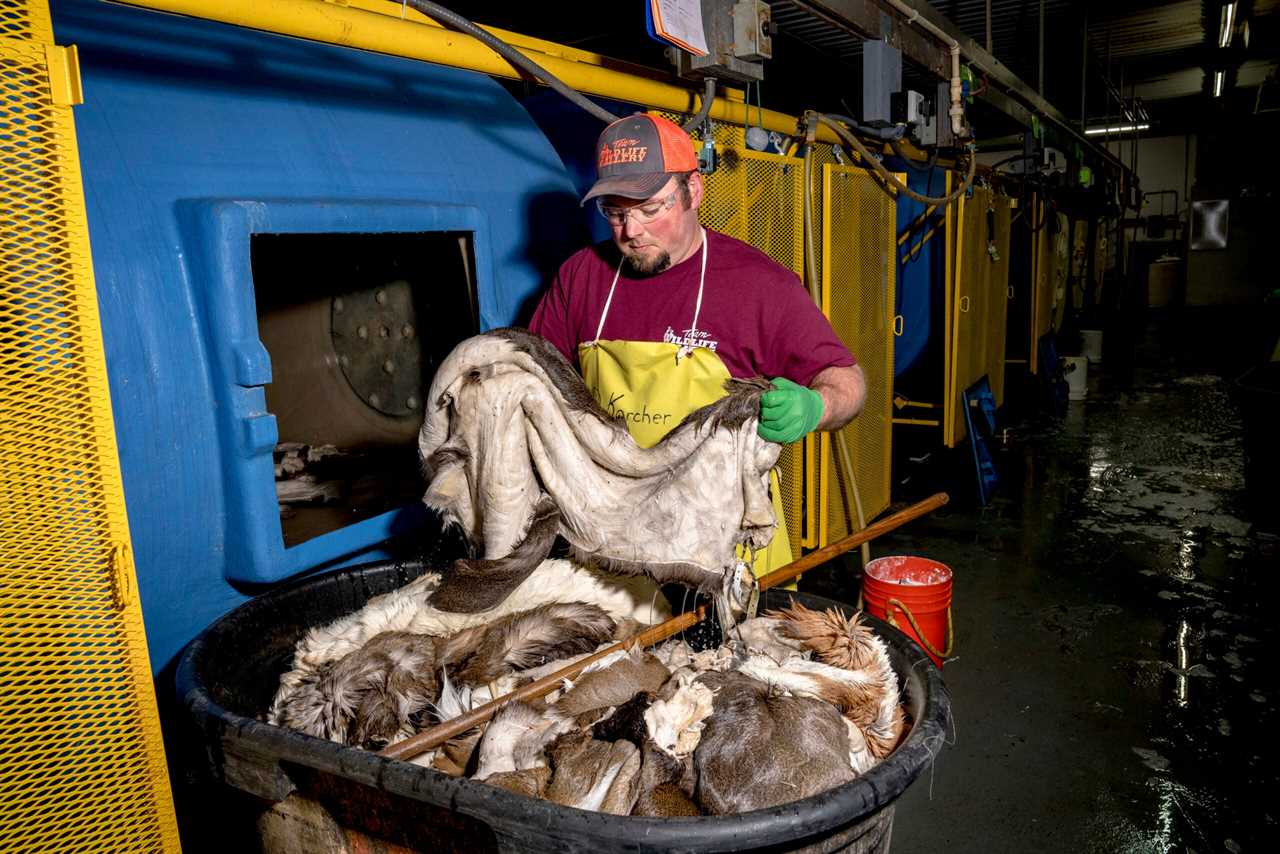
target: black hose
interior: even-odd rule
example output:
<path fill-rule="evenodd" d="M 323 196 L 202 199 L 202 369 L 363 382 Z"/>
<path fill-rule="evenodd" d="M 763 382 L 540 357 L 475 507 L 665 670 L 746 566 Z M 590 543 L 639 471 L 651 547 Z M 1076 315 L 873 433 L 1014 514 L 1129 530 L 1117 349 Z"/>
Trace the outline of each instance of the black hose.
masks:
<path fill-rule="evenodd" d="M 690 132 L 702 124 L 708 116 L 714 99 L 716 87 L 716 80 L 712 77 L 706 77 L 704 84 L 704 91 L 699 112 L 681 126 L 683 131 Z"/>
<path fill-rule="evenodd" d="M 939 155 L 939 149 L 935 147 L 929 160 L 925 166 L 917 166 L 906 153 L 902 146 L 900 141 L 896 139 L 890 139 L 889 144 L 895 155 L 905 163 L 912 171 L 928 173 L 932 171 L 936 165 Z"/>
<path fill-rule="evenodd" d="M 607 123 L 612 123 L 619 118 L 564 83 L 548 71 L 500 39 L 458 14 L 429 0 L 390 0 L 399 4 L 405 3 L 436 21 L 473 37 L 492 49 L 514 66 L 525 71 L 595 117 Z M 706 80 L 701 108 L 696 116 L 681 128 L 687 132 L 691 131 L 703 122 L 709 113 L 715 90 L 715 80 L 709 76 Z"/>
<path fill-rule="evenodd" d="M 811 111 L 805 114 L 806 121 L 816 121 L 828 126 L 843 140 L 852 146 L 861 154 L 864 166 L 868 167 L 886 192 L 892 189 L 924 204 L 941 206 L 949 204 L 966 191 L 972 183 L 976 170 L 977 158 L 972 146 L 968 146 L 968 167 L 963 181 L 948 196 L 932 197 L 923 195 L 912 190 L 900 181 L 879 162 L 855 135 L 838 120 L 845 118 Z"/>

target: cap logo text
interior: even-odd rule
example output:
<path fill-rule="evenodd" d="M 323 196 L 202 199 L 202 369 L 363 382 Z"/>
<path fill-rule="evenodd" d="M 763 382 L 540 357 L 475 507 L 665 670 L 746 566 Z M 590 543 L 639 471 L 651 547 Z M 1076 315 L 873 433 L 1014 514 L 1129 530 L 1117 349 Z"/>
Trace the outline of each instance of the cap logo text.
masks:
<path fill-rule="evenodd" d="M 640 139 L 622 138 L 603 145 L 599 152 L 598 168 L 621 163 L 644 163 L 647 156 L 648 146 L 638 145 Z"/>

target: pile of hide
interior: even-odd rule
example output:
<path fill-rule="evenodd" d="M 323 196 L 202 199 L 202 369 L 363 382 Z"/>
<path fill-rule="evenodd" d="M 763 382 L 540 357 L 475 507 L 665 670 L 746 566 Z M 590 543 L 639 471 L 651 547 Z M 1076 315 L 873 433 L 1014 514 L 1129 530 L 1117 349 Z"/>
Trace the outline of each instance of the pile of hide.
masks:
<path fill-rule="evenodd" d="M 613 652 L 541 700 L 507 705 L 492 721 L 412 760 L 419 764 L 567 806 L 625 815 L 673 816 L 732 813 L 782 804 L 849 782 L 892 750 L 905 730 L 898 687 L 884 644 L 856 618 L 796 606 L 737 624 L 728 643 L 699 653 L 675 639 L 651 651 Z M 440 578 L 432 573 L 303 638 L 267 717 L 270 722 L 364 749 L 379 749 L 542 677 L 640 629 L 638 624 L 664 616 L 641 604 L 637 595 L 566 561 L 548 561 L 507 600 L 528 606 L 465 616 L 441 612 L 429 604 Z M 568 589 L 595 601 L 551 602 Z"/>
<path fill-rule="evenodd" d="M 545 340 L 519 329 L 502 329 L 464 340 L 442 363 L 434 377 L 419 438 L 419 452 L 430 483 L 423 501 L 462 531 L 479 558 L 457 561 L 434 597 L 438 608 L 458 612 L 484 610 L 503 600 L 548 555 L 557 534 L 565 539 L 576 562 L 625 575 L 645 575 L 660 583 L 676 582 L 714 597 L 723 623 L 730 626 L 752 590 L 753 578 L 735 549 L 766 547 L 776 526 L 767 479 L 781 448 L 756 434 L 760 395 L 769 387 L 764 381 L 727 381 L 725 398 L 693 412 L 651 449 L 637 446 L 623 422 L 605 412 L 564 357 Z"/>
<path fill-rule="evenodd" d="M 460 614 L 440 609 L 435 602 L 443 575 L 429 571 L 401 588 L 371 599 L 361 610 L 308 632 L 296 645 L 291 669 L 282 676 L 266 720 L 322 738 L 376 750 L 409 736 L 426 723 L 456 714 L 460 702 L 478 706 L 515 688 L 514 672 L 547 674 L 572 661 L 563 657 L 594 651 L 600 643 L 632 636 L 644 627 L 670 617 L 668 606 L 651 582 L 642 578 L 618 578 L 563 560 L 547 560 L 528 576 L 505 601 L 481 612 Z"/>
<path fill-rule="evenodd" d="M 645 450 L 594 400 L 568 362 L 547 342 L 520 330 L 500 330 L 463 341 L 436 370 L 418 444 L 429 486 L 423 500 L 463 533 L 476 554 L 371 601 L 361 610 L 308 633 L 299 643 L 266 718 L 272 723 L 356 747 L 378 750 L 547 675 L 670 616 L 653 583 L 677 582 L 715 599 L 726 643 L 698 653 L 677 639 L 652 650 L 611 653 L 540 701 L 510 704 L 484 725 L 413 761 L 562 805 L 621 814 L 667 816 L 733 813 L 790 802 L 850 781 L 893 749 L 905 728 L 896 679 L 883 643 L 857 619 L 795 607 L 751 619 L 755 579 L 736 551 L 767 546 L 775 526 L 767 479 L 781 448 L 757 436 L 759 398 L 767 383 L 729 381 L 724 398 L 691 414 L 658 444 Z M 568 542 L 573 561 L 546 559 L 557 536 Z"/>

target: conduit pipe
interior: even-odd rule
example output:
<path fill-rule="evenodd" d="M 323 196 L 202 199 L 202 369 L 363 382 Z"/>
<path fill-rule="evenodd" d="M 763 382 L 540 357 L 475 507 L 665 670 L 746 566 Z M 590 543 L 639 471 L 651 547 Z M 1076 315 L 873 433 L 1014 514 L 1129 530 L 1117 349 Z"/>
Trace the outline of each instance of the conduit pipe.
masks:
<path fill-rule="evenodd" d="M 123 5 L 188 16 L 323 43 L 428 62 L 508 79 L 526 79 L 526 75 L 476 39 L 447 29 L 431 20 L 401 20 L 398 8 L 388 3 L 389 14 L 320 0 L 198 0 L 116 0 Z M 661 78 L 650 69 L 625 64 L 605 57 L 490 27 L 484 29 L 521 50 L 566 84 L 579 92 L 639 104 L 655 109 L 688 114 L 698 112 L 700 98 L 691 90 Z M 711 105 L 709 119 L 741 126 L 755 124 L 788 136 L 797 133 L 798 119 L 783 112 L 748 107 L 744 101 L 719 98 Z M 818 140 L 832 144 L 840 142 L 834 132 L 821 127 Z"/>
<path fill-rule="evenodd" d="M 889 4 L 906 16 L 907 22 L 917 24 L 943 42 L 949 49 L 951 69 L 950 88 L 950 106 L 949 113 L 951 120 L 953 134 L 959 139 L 969 135 L 966 131 L 964 121 L 963 94 L 960 72 L 960 63 L 961 49 L 959 43 L 943 30 L 921 16 L 919 11 L 901 0 L 886 0 Z"/>
<path fill-rule="evenodd" d="M 531 75 L 540 82 L 548 86 L 579 107 L 604 122 L 611 123 L 620 119 L 567 85 L 540 65 L 517 50 L 507 42 L 453 11 L 430 0 L 390 0 L 411 6 L 425 15 L 453 29 L 476 38 L 512 64 Z M 699 111 L 681 126 L 687 134 L 703 124 L 713 104 L 716 88 L 715 77 L 707 77 L 704 82 L 704 91 Z"/>

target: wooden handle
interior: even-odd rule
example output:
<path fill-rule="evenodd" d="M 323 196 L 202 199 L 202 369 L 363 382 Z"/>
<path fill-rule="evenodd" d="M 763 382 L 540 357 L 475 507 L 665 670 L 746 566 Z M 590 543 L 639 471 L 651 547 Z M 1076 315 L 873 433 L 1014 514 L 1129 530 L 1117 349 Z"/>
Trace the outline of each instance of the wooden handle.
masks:
<path fill-rule="evenodd" d="M 695 625 L 707 616 L 711 608 L 710 602 L 653 627 L 629 639 L 612 645 L 553 673 L 529 683 L 516 690 L 386 748 L 380 752 L 380 756 L 407 761 L 491 719 L 498 710 L 511 703 L 541 697 L 561 686 L 563 680 L 576 678 L 587 666 L 619 650 L 653 645 Z M 759 587 L 764 590 L 784 584 L 811 569 L 946 504 L 950 498 L 944 493 L 937 493 L 836 542 L 808 554 L 760 578 Z"/>

